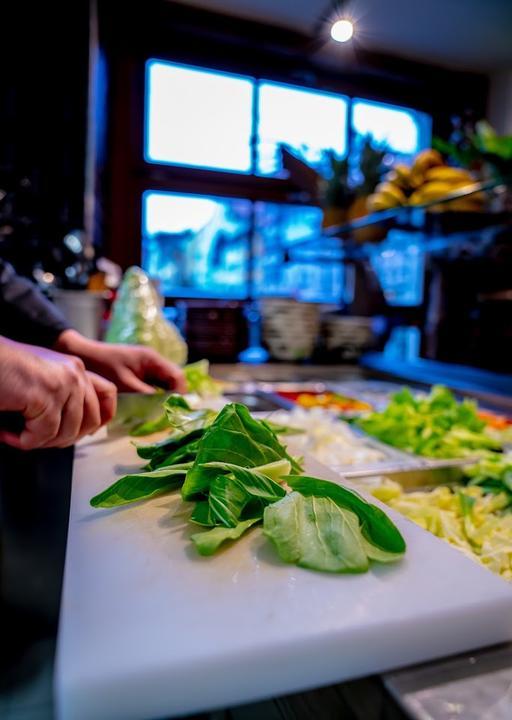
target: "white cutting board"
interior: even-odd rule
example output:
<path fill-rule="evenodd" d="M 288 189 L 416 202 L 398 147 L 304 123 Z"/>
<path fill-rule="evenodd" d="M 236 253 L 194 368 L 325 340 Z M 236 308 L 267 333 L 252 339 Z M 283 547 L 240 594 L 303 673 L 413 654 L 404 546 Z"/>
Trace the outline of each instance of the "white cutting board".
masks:
<path fill-rule="evenodd" d="M 144 720 L 224 707 L 340 681 L 512 639 L 512 587 L 433 536 L 389 510 L 409 544 L 405 560 L 393 566 L 375 566 L 368 574 L 351 576 L 321 574 L 282 564 L 259 529 L 213 558 L 200 558 L 191 546 L 177 494 L 118 510 L 94 510 L 88 499 L 114 481 L 122 470 L 118 465 L 132 465 L 138 461 L 127 438 L 87 444 L 76 451 L 56 675 L 56 696 L 59 720 Z M 307 471 L 335 480 L 338 476 L 312 461 Z"/>

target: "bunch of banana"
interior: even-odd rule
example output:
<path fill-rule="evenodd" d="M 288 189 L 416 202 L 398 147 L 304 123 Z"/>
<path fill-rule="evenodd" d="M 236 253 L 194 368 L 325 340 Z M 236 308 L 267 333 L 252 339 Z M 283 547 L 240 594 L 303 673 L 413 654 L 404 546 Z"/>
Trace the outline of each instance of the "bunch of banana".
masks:
<path fill-rule="evenodd" d="M 375 211 L 389 209 L 407 205 L 419 205 L 432 202 L 475 182 L 470 173 L 464 169 L 447 166 L 439 152 L 434 149 L 428 149 L 419 153 L 411 168 L 403 164 L 398 164 L 385 176 L 384 181 L 377 185 L 373 194 L 369 196 L 367 203 L 368 211 Z M 477 211 L 481 210 L 485 197 L 481 192 L 467 198 L 459 199 L 448 203 L 432 206 L 432 210 L 440 211 L 444 210 Z"/>

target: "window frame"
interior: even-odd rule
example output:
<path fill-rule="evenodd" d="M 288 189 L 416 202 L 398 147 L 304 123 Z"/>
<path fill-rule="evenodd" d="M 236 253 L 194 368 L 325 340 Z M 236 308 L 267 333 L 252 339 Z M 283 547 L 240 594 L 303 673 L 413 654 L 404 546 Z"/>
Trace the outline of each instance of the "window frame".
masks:
<path fill-rule="evenodd" d="M 151 161 L 147 161 L 145 155 L 146 119 L 146 69 L 149 62 L 159 61 L 179 64 L 208 71 L 255 78 L 253 114 L 257 116 L 259 83 L 267 81 L 311 91 L 323 92 L 340 96 L 347 102 L 346 135 L 346 152 L 349 156 L 353 152 L 352 105 L 355 98 L 376 102 L 395 103 L 368 94 L 364 99 L 358 90 L 318 77 L 313 83 L 283 74 L 273 73 L 268 68 L 251 70 L 242 64 L 230 63 L 229 70 L 223 62 L 193 60 L 165 52 L 146 50 L 127 56 L 124 52 L 110 56 L 111 102 L 109 137 L 111 153 L 107 175 L 110 188 L 108 221 L 104 224 L 109 240 L 109 255 L 124 268 L 140 264 L 142 252 L 142 197 L 146 191 L 165 191 L 186 194 L 200 194 L 242 198 L 253 202 L 264 201 L 294 205 L 317 205 L 316 201 L 287 178 L 256 174 L 257 152 L 254 124 L 257 117 L 253 119 L 252 148 L 252 173 L 244 173 Z M 395 106 L 406 110 L 427 113 L 423 108 Z M 179 299 L 174 297 L 165 301 L 175 302 Z"/>

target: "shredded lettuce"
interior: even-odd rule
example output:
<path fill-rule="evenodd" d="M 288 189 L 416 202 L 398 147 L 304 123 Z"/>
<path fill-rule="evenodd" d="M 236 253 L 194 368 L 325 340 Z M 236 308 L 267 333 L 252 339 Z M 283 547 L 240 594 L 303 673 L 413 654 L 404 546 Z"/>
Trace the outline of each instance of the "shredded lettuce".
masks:
<path fill-rule="evenodd" d="M 371 413 L 355 421 L 367 433 L 390 445 L 418 455 L 441 458 L 451 458 L 485 454 L 501 450 L 501 442 L 487 432 L 484 421 L 479 418 L 477 404 L 473 401 L 466 399 L 459 403 L 450 390 L 442 386 L 434 386 L 427 397 L 416 397 L 407 387 L 392 395 L 389 404 L 383 411 Z"/>
<path fill-rule="evenodd" d="M 391 480 L 385 480 L 382 484 L 372 490 L 374 496 L 438 537 L 443 539 L 472 559 L 508 580 L 512 580 L 512 513 L 508 511 L 511 500 L 510 494 L 502 491 L 487 495 L 482 487 L 475 485 L 453 489 L 446 486 L 440 486 L 431 491 L 406 493 L 399 484 Z"/>
<path fill-rule="evenodd" d="M 222 393 L 222 383 L 212 378 L 209 372 L 209 361 L 204 359 L 197 362 L 186 365 L 183 369 L 187 385 L 187 393 L 197 393 L 201 397 L 208 397 L 217 396 Z"/>

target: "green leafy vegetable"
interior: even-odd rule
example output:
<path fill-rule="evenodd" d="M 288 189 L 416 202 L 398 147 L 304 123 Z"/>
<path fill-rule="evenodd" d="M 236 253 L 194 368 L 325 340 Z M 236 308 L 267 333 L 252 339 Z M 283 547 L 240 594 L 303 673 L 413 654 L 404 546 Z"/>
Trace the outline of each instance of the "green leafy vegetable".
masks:
<path fill-rule="evenodd" d="M 247 530 L 259 520 L 259 518 L 254 518 L 240 522 L 234 527 L 216 527 L 211 530 L 192 535 L 191 538 L 199 553 L 204 556 L 209 556 L 214 554 L 219 548 L 221 544 L 228 540 L 236 540 Z"/>
<path fill-rule="evenodd" d="M 192 500 L 207 492 L 211 482 L 219 472 L 214 468 L 204 466 L 211 462 L 225 462 L 247 468 L 253 468 L 286 458 L 295 471 L 300 470 L 296 461 L 291 458 L 270 428 L 265 424 L 253 418 L 246 407 L 235 402 L 225 406 L 207 430 L 200 444 L 194 465 L 188 473 L 182 489 L 183 500 Z"/>
<path fill-rule="evenodd" d="M 170 428 L 183 432 L 189 432 L 196 429 L 203 429 L 209 426 L 214 420 L 218 414 L 217 411 L 209 409 L 201 409 L 193 410 L 182 395 L 174 394 L 167 398 L 164 404 L 164 409 L 168 422 Z"/>
<path fill-rule="evenodd" d="M 168 429 L 169 423 L 165 414 L 162 414 L 161 416 L 153 420 L 149 420 L 135 427 L 129 432 L 130 436 L 139 437 L 162 431 Z"/>
<path fill-rule="evenodd" d="M 351 491 L 334 484 L 313 478 L 288 475 L 290 471 L 301 472 L 298 462 L 289 456 L 269 423 L 254 419 L 244 405 L 229 404 L 218 414 L 212 411 L 193 411 L 182 396 L 172 395 L 165 403 L 166 420 L 172 429 L 172 435 L 159 442 L 137 447 L 137 453 L 149 463 L 142 471 L 125 476 L 90 501 L 94 507 L 114 507 L 168 493 L 181 487 L 183 499 L 196 501 L 189 520 L 209 530 L 192 535 L 192 540 L 201 555 L 212 555 L 224 542 L 236 540 L 251 527 L 263 520 L 265 533 L 274 542 L 282 559 L 306 567 L 333 572 L 365 572 L 371 559 L 390 563 L 404 552 L 405 544 L 398 530 L 382 511 Z M 295 491 L 288 495 L 280 482 L 284 478 Z"/>
<path fill-rule="evenodd" d="M 156 465 L 161 462 L 181 448 L 185 447 L 201 439 L 205 432 L 205 428 L 201 428 L 185 433 L 178 433 L 174 434 L 169 437 L 155 443 L 143 445 L 136 445 L 137 454 L 143 459 L 148 460 Z"/>
<path fill-rule="evenodd" d="M 460 403 L 446 387 L 435 386 L 428 397 L 423 398 L 414 396 L 409 389 L 405 388 L 391 396 L 389 404 L 383 411 L 371 413 L 356 420 L 356 424 L 369 434 L 388 444 L 416 454 L 430 457 L 451 458 L 482 454 L 501 449 L 500 442 L 485 432 L 485 424 L 478 416 L 476 403 L 466 399 Z"/>
<path fill-rule="evenodd" d="M 359 519 L 363 536 L 373 545 L 387 552 L 398 554 L 402 554 L 406 548 L 405 542 L 401 534 L 394 524 L 380 508 L 368 502 L 357 493 L 334 483 L 319 479 L 305 476 L 288 476 L 285 481 L 291 488 L 306 496 L 329 498 L 341 508 L 347 509 L 354 513 Z"/>
<path fill-rule="evenodd" d="M 510 497 L 512 503 L 512 456 L 509 454 L 502 455 L 494 455 L 483 458 L 474 465 L 465 468 L 464 473 L 467 479 L 469 485 L 478 485 L 486 492 L 497 494 L 505 491 Z"/>
<path fill-rule="evenodd" d="M 265 509 L 263 532 L 275 545 L 279 555 L 283 561 L 311 569 L 330 572 L 365 572 L 368 568 L 368 558 L 361 542 L 361 535 L 357 517 L 349 511 L 341 508 L 328 498 L 305 497 L 297 492 L 293 492 L 281 500 Z"/>
<path fill-rule="evenodd" d="M 195 393 L 203 397 L 214 396 L 220 395 L 222 390 L 222 384 L 211 377 L 209 373 L 209 363 L 206 359 L 190 364 L 183 368 L 187 385 L 187 392 L 191 393 Z"/>
<path fill-rule="evenodd" d="M 91 499 L 90 503 L 94 507 L 110 508 L 146 499 L 170 492 L 179 488 L 184 480 L 186 474 L 192 463 L 159 469 L 150 472 L 129 474 L 121 478 L 105 490 Z"/>
<path fill-rule="evenodd" d="M 248 500 L 248 495 L 243 486 L 235 479 L 227 475 L 220 474 L 215 476 L 210 485 L 208 497 L 208 501 L 211 514 L 216 524 L 220 524 L 230 527 L 235 527 L 239 522 L 242 511 Z"/>

